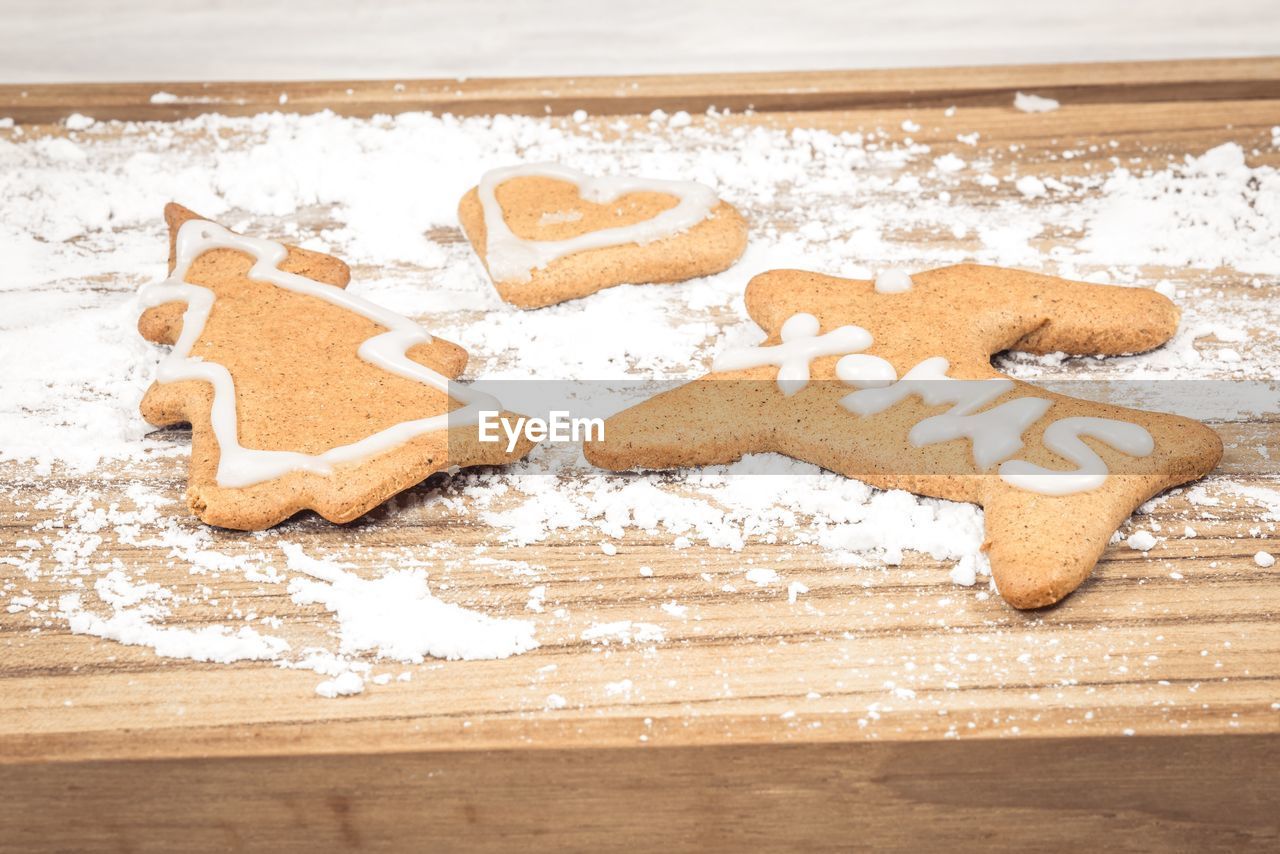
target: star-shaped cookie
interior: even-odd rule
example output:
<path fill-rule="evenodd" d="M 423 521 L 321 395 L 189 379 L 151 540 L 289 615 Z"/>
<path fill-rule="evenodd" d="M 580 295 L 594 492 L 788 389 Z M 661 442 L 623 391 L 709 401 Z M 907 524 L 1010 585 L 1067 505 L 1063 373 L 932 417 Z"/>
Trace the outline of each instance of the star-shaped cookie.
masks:
<path fill-rule="evenodd" d="M 1115 531 L 1139 505 L 1165 489 L 1204 475 L 1221 459 L 1222 442 L 1210 428 L 1186 418 L 1119 407 L 1061 395 L 1005 376 L 993 368 L 990 356 L 1001 351 L 1110 355 L 1142 352 L 1164 343 L 1175 331 L 1179 312 L 1169 300 L 1150 290 L 1088 284 L 1008 269 L 963 264 L 916 274 L 886 273 L 874 281 L 848 280 L 798 270 L 770 271 L 752 279 L 745 294 L 748 312 L 769 335 L 763 345 L 720 354 L 710 374 L 617 414 L 605 421 L 604 439 L 584 446 L 589 461 L 613 471 L 727 463 L 748 453 L 774 451 L 889 489 L 979 504 L 985 508 L 986 544 L 994 579 L 1003 598 L 1019 609 L 1055 603 L 1083 583 Z"/>

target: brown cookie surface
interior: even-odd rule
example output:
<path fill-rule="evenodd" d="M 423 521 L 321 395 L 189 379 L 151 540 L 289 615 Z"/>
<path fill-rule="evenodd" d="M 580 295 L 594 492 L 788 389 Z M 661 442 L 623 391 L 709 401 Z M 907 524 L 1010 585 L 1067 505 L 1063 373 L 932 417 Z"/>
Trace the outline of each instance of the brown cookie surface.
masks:
<path fill-rule="evenodd" d="M 206 523 L 245 530 L 267 528 L 306 508 L 333 522 L 348 522 L 435 472 L 452 467 L 501 464 L 523 457 L 533 445 L 523 440 L 511 454 L 499 443 L 481 443 L 474 425 L 439 425 L 441 429 L 415 430 L 406 427 L 462 408 L 455 391 L 443 388 L 465 368 L 467 353 L 455 344 L 423 334 L 398 356 L 440 378 L 438 387 L 371 361 L 360 350 L 390 328 L 347 306 L 322 297 L 348 284 L 350 272 L 342 261 L 320 253 L 258 241 L 283 253 L 277 269 L 299 277 L 316 292 L 299 292 L 272 282 L 254 268 L 255 257 L 238 244 L 198 248 L 191 258 L 179 258 L 179 236 L 185 226 L 208 222 L 177 204 L 165 208 L 171 238 L 170 269 L 183 265 L 180 287 L 192 285 L 179 300 L 160 302 L 145 310 L 139 320 L 140 334 L 156 343 L 178 345 L 186 322 L 200 324 L 187 356 L 199 370 L 221 365 L 228 384 L 221 388 L 207 379 L 162 374 L 141 402 L 142 415 L 155 426 L 189 423 L 193 430 L 188 502 L 194 513 Z M 203 323 L 189 296 L 211 295 L 211 304 Z M 220 448 L 215 422 L 231 428 L 232 448 Z M 366 448 L 327 462 L 322 457 L 341 447 Z M 234 408 L 229 419 L 225 415 L 227 390 Z"/>
<path fill-rule="evenodd" d="M 707 188 L 688 182 L 646 182 L 640 179 L 591 179 L 565 167 L 550 166 L 495 170 L 511 177 L 496 179 L 491 174 L 462 198 L 458 211 L 460 224 L 503 299 L 522 308 L 537 308 L 587 295 L 618 284 L 671 283 L 720 272 L 735 263 L 746 247 L 747 222 L 733 206 L 716 198 Z M 490 255 L 504 250 L 491 241 L 495 228 L 502 231 L 503 245 L 527 251 L 535 260 L 507 264 Z M 680 217 L 681 192 L 690 191 L 701 205 L 692 216 Z M 578 248 L 583 238 L 607 233 L 615 237 L 602 245 Z M 665 217 L 678 219 L 674 229 L 652 227 Z M 563 243 L 572 250 L 562 254 L 544 251 L 554 244 Z M 492 191 L 492 207 L 487 212 L 483 194 Z"/>
<path fill-rule="evenodd" d="M 776 451 L 885 488 L 980 504 L 985 508 L 986 547 L 996 585 L 1005 599 L 1021 609 L 1048 605 L 1068 594 L 1086 578 L 1116 529 L 1141 504 L 1157 493 L 1208 473 L 1221 458 L 1222 442 L 1210 428 L 1186 418 L 1107 405 L 1058 394 L 1005 377 L 991 366 L 991 354 L 1011 349 L 1034 353 L 1121 354 L 1145 351 L 1165 342 L 1177 328 L 1178 311 L 1166 298 L 1151 291 L 1089 284 L 1013 270 L 965 265 L 914 274 L 906 290 L 885 293 L 869 281 L 846 280 L 803 271 L 772 271 L 753 278 L 745 295 L 749 313 L 769 334 L 762 346 L 719 357 L 713 373 L 608 418 L 603 441 L 588 443 L 584 450 L 591 463 L 614 470 L 726 463 L 752 452 Z"/>

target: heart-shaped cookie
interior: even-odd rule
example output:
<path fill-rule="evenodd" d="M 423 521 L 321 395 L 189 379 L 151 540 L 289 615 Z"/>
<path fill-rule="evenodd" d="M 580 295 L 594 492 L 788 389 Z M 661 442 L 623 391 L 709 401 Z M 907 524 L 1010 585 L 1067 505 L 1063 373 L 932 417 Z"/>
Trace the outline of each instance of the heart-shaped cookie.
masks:
<path fill-rule="evenodd" d="M 458 219 L 503 299 L 522 308 L 543 307 L 619 284 L 676 282 L 721 271 L 732 265 L 746 248 L 746 220 L 730 205 L 718 199 L 713 189 L 695 182 L 625 177 L 592 177 L 560 164 L 542 163 L 491 170 L 460 202 Z"/>

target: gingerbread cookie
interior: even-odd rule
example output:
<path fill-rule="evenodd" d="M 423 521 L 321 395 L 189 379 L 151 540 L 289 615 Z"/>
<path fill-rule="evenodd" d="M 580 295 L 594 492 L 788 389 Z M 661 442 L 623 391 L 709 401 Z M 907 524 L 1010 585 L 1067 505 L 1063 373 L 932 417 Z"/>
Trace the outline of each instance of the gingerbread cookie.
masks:
<path fill-rule="evenodd" d="M 596 465 L 615 470 L 727 463 L 751 452 L 776 451 L 885 488 L 980 504 L 985 508 L 986 544 L 994 579 L 1003 598 L 1019 609 L 1054 604 L 1084 581 L 1116 530 L 1134 509 L 1157 493 L 1208 473 L 1221 458 L 1222 442 L 1210 428 L 1186 418 L 1123 408 L 1064 396 L 1003 376 L 991 366 L 990 355 L 1007 349 L 1033 353 L 1122 354 L 1145 351 L 1167 341 L 1177 327 L 1178 310 L 1154 291 L 1087 284 L 1007 269 L 962 265 L 915 274 L 883 274 L 874 282 L 841 279 L 802 271 L 770 271 L 752 279 L 745 294 L 749 313 L 769 334 L 763 345 L 729 351 L 716 358 L 711 374 L 619 413 L 606 421 L 603 441 L 587 443 L 584 453 Z"/>
<path fill-rule="evenodd" d="M 552 162 L 491 170 L 461 200 L 458 213 L 461 225 L 503 299 L 522 308 L 543 307 L 625 283 L 671 283 L 719 272 L 734 264 L 746 247 L 747 223 L 732 206 L 718 199 L 712 188 L 693 182 L 620 177 L 595 178 Z"/>
<path fill-rule="evenodd" d="M 139 332 L 150 341 L 173 346 L 140 406 L 145 419 L 158 426 L 187 423 L 192 425 L 192 450 L 187 497 L 193 513 L 209 524 L 246 530 L 267 528 L 308 507 L 334 523 L 350 521 L 436 471 L 452 467 L 506 463 L 526 455 L 533 444 L 523 439 L 508 453 L 505 444 L 480 442 L 475 425 L 479 412 L 502 409 L 496 400 L 453 381 L 465 367 L 466 353 L 456 345 L 430 336 L 417 324 L 343 290 L 350 278 L 348 266 L 332 256 L 236 234 L 173 203 L 164 211 L 170 230 L 170 278 L 143 287 Z"/>

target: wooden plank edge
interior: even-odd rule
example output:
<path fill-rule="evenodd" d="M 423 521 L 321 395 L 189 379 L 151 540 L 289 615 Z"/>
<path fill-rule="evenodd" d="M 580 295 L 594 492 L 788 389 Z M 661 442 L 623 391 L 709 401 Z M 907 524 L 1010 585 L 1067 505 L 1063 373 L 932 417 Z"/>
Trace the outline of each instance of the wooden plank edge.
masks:
<path fill-rule="evenodd" d="M 780 73 L 776 72 L 579 78 L 490 78 L 443 80 L 195 82 L 0 85 L 0 115 L 22 124 L 53 123 L 81 111 L 101 120 L 177 120 L 207 113 L 242 115 L 274 111 L 305 114 L 326 110 L 352 117 L 419 111 L 460 115 L 504 114 L 567 115 L 581 108 L 594 115 L 645 114 L 654 110 L 704 112 L 710 108 L 757 112 L 834 110 L 864 108 L 972 106 L 1011 106 L 1016 91 L 1030 91 L 1074 104 L 1280 99 L 1280 58 L 1103 63 Z"/>
<path fill-rule="evenodd" d="M 260 848 L 271 851 L 418 848 L 431 840 L 448 850 L 527 850 L 532 845 L 574 850 L 811 850 L 844 849 L 935 850 L 945 847 L 987 850 L 1237 850 L 1274 845 L 1280 837 L 1280 791 L 1271 775 L 1280 758 L 1280 735 L 1101 738 L 1086 744 L 1064 739 L 667 748 L 515 750 L 485 752 L 33 764 L 0 767 L 0 850 L 169 851 Z"/>

